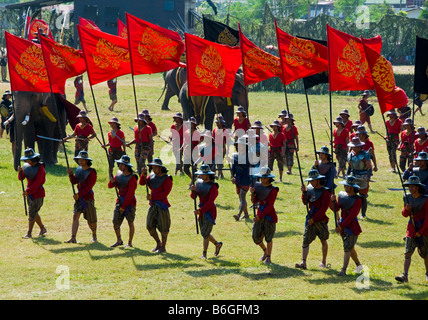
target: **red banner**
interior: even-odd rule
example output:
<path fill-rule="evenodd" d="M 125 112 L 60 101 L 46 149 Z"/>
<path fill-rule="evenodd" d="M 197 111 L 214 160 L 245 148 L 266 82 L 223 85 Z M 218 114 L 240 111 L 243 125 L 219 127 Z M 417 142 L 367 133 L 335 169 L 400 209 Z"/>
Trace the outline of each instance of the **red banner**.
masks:
<path fill-rule="evenodd" d="M 83 54 L 86 62 L 88 77 L 91 86 L 104 81 L 131 73 L 130 56 L 128 48 L 128 41 L 123 38 L 96 30 L 82 27 L 78 25 L 77 27 L 79 34 L 80 42 L 83 50 Z"/>
<path fill-rule="evenodd" d="M 266 80 L 273 77 L 279 77 L 282 79 L 281 63 L 279 58 L 268 53 L 258 47 L 247 38 L 245 36 L 241 31 L 240 26 L 239 27 L 240 46 L 242 54 L 242 61 L 244 77 L 244 82 L 246 86 Z"/>
<path fill-rule="evenodd" d="M 242 62 L 241 52 L 239 47 L 232 47 L 215 43 L 187 33 L 185 35 L 187 68 L 188 92 L 189 96 L 212 96 L 231 97 L 235 80 L 235 76 Z"/>
<path fill-rule="evenodd" d="M 328 52 L 326 47 L 314 41 L 304 39 L 292 36 L 278 28 L 275 22 L 279 53 L 283 72 L 284 84 L 286 85 L 296 80 L 306 77 L 328 70 Z"/>
<path fill-rule="evenodd" d="M 384 113 L 390 110 L 407 106 L 408 100 L 406 93 L 400 88 L 396 86 L 393 70 L 391 63 L 374 50 L 367 45 L 366 40 L 362 40 L 362 42 L 373 82 L 381 112 Z"/>
<path fill-rule="evenodd" d="M 119 19 L 117 19 L 118 32 L 118 36 L 127 39 L 128 37 L 128 30 L 126 24 Z"/>
<path fill-rule="evenodd" d="M 97 25 L 92 21 L 91 20 L 80 17 L 79 18 L 79 22 L 80 26 L 86 28 L 101 31 Z"/>
<path fill-rule="evenodd" d="M 86 66 L 82 51 L 74 49 L 74 48 L 64 45 L 58 43 L 45 37 L 41 37 L 40 40 L 44 59 L 50 82 L 52 86 L 53 92 L 61 92 L 61 88 L 57 85 L 64 83 L 66 79 L 82 74 L 86 71 Z"/>
<path fill-rule="evenodd" d="M 33 42 L 29 41 L 5 32 L 6 47 L 8 55 L 8 68 L 10 76 L 11 90 L 16 91 L 45 92 L 51 92 L 48 78 L 41 47 Z"/>
<path fill-rule="evenodd" d="M 177 32 L 163 28 L 135 17 L 127 13 L 126 15 L 128 30 L 129 44 L 131 55 L 133 74 L 149 74 L 163 72 L 178 67 L 180 63 L 180 59 L 184 51 L 184 44 L 180 36 Z"/>
<path fill-rule="evenodd" d="M 327 25 L 327 36 L 329 59 L 329 73 L 330 91 L 353 90 L 351 91 L 361 90 L 359 91 L 375 89 L 371 76 L 361 39 L 332 28 Z M 382 41 L 380 36 L 368 40 L 367 44 L 373 49 L 380 52 Z"/>
<path fill-rule="evenodd" d="M 35 33 L 40 31 L 38 30 L 41 29 L 42 29 L 44 33 L 48 36 L 48 38 L 53 40 L 54 38 L 53 39 L 52 33 L 48 25 L 44 20 L 36 19 L 31 22 L 29 27 L 28 30 L 28 40 L 30 41 L 36 38 Z"/>

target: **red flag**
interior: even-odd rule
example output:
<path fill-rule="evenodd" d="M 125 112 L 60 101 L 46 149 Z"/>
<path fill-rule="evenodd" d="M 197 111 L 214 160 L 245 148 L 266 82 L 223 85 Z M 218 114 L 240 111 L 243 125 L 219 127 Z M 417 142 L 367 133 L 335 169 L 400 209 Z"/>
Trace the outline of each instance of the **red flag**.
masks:
<path fill-rule="evenodd" d="M 30 23 L 30 25 L 28 31 L 28 40 L 30 41 L 36 38 L 34 34 L 34 33 L 39 32 L 39 29 L 42 29 L 44 33 L 48 36 L 48 38 L 53 40 L 54 39 L 51 31 L 48 25 L 44 20 L 36 19 Z"/>
<path fill-rule="evenodd" d="M 184 44 L 180 36 L 177 32 L 163 28 L 135 17 L 127 13 L 126 15 L 128 30 L 129 44 L 131 55 L 133 74 L 148 74 L 157 73 L 173 69 L 179 66 L 181 57 L 184 51 Z"/>
<path fill-rule="evenodd" d="M 329 73 L 330 91 L 353 90 L 372 90 L 374 87 L 361 39 L 332 28 L 327 25 L 327 36 L 329 60 Z M 368 40 L 367 44 L 372 48 L 380 51 L 382 38 L 378 36 Z"/>
<path fill-rule="evenodd" d="M 83 50 L 83 54 L 85 59 L 89 81 L 91 86 L 101 82 L 127 74 L 131 73 L 130 57 L 128 47 L 128 42 L 126 39 L 113 35 L 96 30 L 82 27 L 78 25 L 77 27 L 79 34 L 80 42 Z"/>
<path fill-rule="evenodd" d="M 117 19 L 118 31 L 118 36 L 119 36 L 126 39 L 128 38 L 128 32 L 126 24 L 119 19 Z"/>
<path fill-rule="evenodd" d="M 45 37 L 41 37 L 40 40 L 44 59 L 50 82 L 54 93 L 63 91 L 62 85 L 68 78 L 82 74 L 86 71 L 86 66 L 82 51 L 74 49 L 74 48 L 64 45 L 58 43 Z M 57 87 L 59 83 L 61 87 Z"/>
<path fill-rule="evenodd" d="M 79 18 L 79 22 L 80 26 L 84 27 L 85 28 L 92 29 L 96 30 L 101 31 L 99 27 L 92 21 L 91 20 L 80 17 Z"/>
<path fill-rule="evenodd" d="M 276 22 L 275 23 L 279 53 L 283 72 L 284 84 L 286 85 L 296 80 L 328 70 L 328 53 L 326 47 L 314 41 L 291 36 L 277 27 Z"/>
<path fill-rule="evenodd" d="M 367 45 L 366 40 L 362 39 L 362 42 L 370 71 L 379 105 L 382 113 L 396 108 L 400 108 L 407 105 L 408 101 L 406 93 L 400 88 L 396 86 L 393 70 L 391 63 L 374 50 Z"/>
<path fill-rule="evenodd" d="M 29 41 L 5 32 L 6 46 L 8 57 L 8 68 L 10 75 L 11 91 L 17 91 L 44 92 L 51 92 L 48 78 L 41 47 L 33 42 Z"/>
<path fill-rule="evenodd" d="M 258 47 L 242 34 L 241 29 L 239 24 L 239 33 L 240 41 L 239 41 L 242 54 L 242 61 L 244 77 L 244 82 L 246 86 L 274 77 L 279 77 L 282 79 L 281 63 L 279 58 L 264 51 Z"/>
<path fill-rule="evenodd" d="M 212 96 L 231 97 L 235 79 L 235 75 L 239 68 L 242 62 L 241 52 L 239 47 L 232 47 L 215 43 L 186 33 L 185 36 L 187 68 L 188 92 L 189 96 Z"/>

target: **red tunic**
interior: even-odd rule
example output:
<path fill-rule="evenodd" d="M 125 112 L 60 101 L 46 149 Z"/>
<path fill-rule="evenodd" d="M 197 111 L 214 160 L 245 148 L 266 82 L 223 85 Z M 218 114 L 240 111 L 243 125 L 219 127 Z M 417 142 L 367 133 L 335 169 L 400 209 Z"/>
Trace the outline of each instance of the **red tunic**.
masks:
<path fill-rule="evenodd" d="M 352 128 L 353 122 L 350 120 L 348 120 L 345 124 L 345 128 L 350 132 L 351 130 L 351 126 Z"/>
<path fill-rule="evenodd" d="M 79 123 L 75 126 L 74 133 L 75 135 L 79 137 L 80 136 L 88 137 L 93 134 L 94 134 L 94 130 L 92 125 L 88 123 L 87 123 L 83 128 L 81 123 Z"/>
<path fill-rule="evenodd" d="M 270 217 L 273 223 L 277 223 L 278 219 L 275 208 L 274 209 L 274 204 L 276 200 L 279 189 L 278 187 L 273 187 L 268 197 L 264 200 L 260 201 L 255 193 L 252 195 L 252 199 L 251 199 L 253 203 L 259 203 L 259 205 L 256 216 L 261 220 L 265 217 L 268 216 Z M 262 207 L 263 209 L 260 208 Z"/>
<path fill-rule="evenodd" d="M 361 198 L 358 198 L 354 203 L 354 204 L 350 209 L 346 210 L 341 209 L 341 215 L 342 221 L 338 224 L 341 228 L 341 234 L 343 234 L 345 228 L 349 228 L 352 232 L 354 235 L 358 236 L 362 231 L 357 219 L 357 217 L 361 208 L 362 202 Z M 331 208 L 333 211 L 333 207 L 336 211 L 336 212 L 340 210 L 341 208 L 339 201 L 335 201 L 337 202 L 331 204 Z"/>
<path fill-rule="evenodd" d="M 150 184 L 150 174 L 147 178 L 142 174 L 140 177 L 139 184 L 145 186 L 147 183 L 151 191 L 151 199 L 149 203 L 151 205 L 153 205 L 154 201 L 159 201 L 163 203 L 170 208 L 170 204 L 167 197 L 170 193 L 172 189 L 173 181 L 172 183 L 172 178 L 168 178 L 162 183 L 160 187 L 156 188 L 151 187 Z"/>
<path fill-rule="evenodd" d="M 293 135 L 294 135 L 294 139 L 296 139 L 298 135 L 298 131 L 296 126 L 293 126 L 293 133 L 291 129 L 286 130 L 288 129 L 287 128 L 285 125 L 282 132 L 284 133 L 287 142 L 287 146 L 290 148 L 291 148 L 295 147 L 293 139 Z"/>
<path fill-rule="evenodd" d="M 274 137 L 274 133 L 270 133 L 269 136 L 269 145 L 270 149 L 274 149 L 280 148 L 284 146 L 284 141 L 285 143 L 286 139 L 285 135 L 281 132 L 280 132 L 275 136 Z M 271 151 L 273 150 L 269 150 Z"/>
<path fill-rule="evenodd" d="M 374 146 L 373 142 L 368 139 L 365 141 L 364 142 L 365 144 L 362 149 L 366 151 L 369 151 L 370 149 L 374 150 Z"/>
<path fill-rule="evenodd" d="M 88 176 L 84 182 L 80 183 L 78 183 L 76 178 L 74 174 L 69 175 L 69 178 L 72 184 L 77 184 L 78 194 L 80 198 L 82 198 L 87 201 L 92 200 L 94 200 L 94 196 L 93 187 L 95 185 L 97 178 L 97 174 L 95 169 L 91 170 Z"/>
<path fill-rule="evenodd" d="M 240 122 L 238 117 L 234 119 L 233 124 L 235 131 L 239 129 L 243 129 L 246 132 L 251 126 L 251 124 L 248 118 L 244 118 L 242 122 Z"/>
<path fill-rule="evenodd" d="M 183 125 L 180 126 L 180 128 L 177 128 L 175 124 L 174 124 L 171 126 L 172 140 L 178 139 L 179 137 L 180 145 L 180 147 L 183 143 Z"/>
<path fill-rule="evenodd" d="M 342 150 L 347 148 L 347 144 L 349 140 L 349 130 L 345 128 L 343 128 L 339 135 L 337 127 L 333 132 L 334 142 L 333 140 L 334 146 L 334 148 L 337 148 L 340 144 Z"/>
<path fill-rule="evenodd" d="M 204 197 L 200 197 L 197 191 L 191 193 L 190 195 L 192 199 L 195 199 L 195 197 L 199 196 L 201 200 L 199 200 L 201 205 L 199 209 L 200 213 L 198 219 L 200 219 L 205 212 L 210 212 L 214 220 L 216 219 L 217 213 L 216 206 L 214 202 L 218 195 L 218 188 L 216 183 L 214 183 L 211 188 L 207 195 Z"/>
<path fill-rule="evenodd" d="M 394 123 L 392 125 L 390 121 L 391 120 L 389 120 L 385 122 L 387 127 L 388 133 L 391 134 L 400 134 L 401 130 L 402 122 L 400 119 L 396 119 Z"/>
<path fill-rule="evenodd" d="M 428 139 L 426 139 L 421 145 L 421 143 L 420 139 L 417 139 L 414 144 L 415 149 L 416 153 L 415 157 L 417 157 L 417 155 L 418 153 L 423 151 L 424 152 L 428 152 Z"/>
<path fill-rule="evenodd" d="M 419 228 L 418 232 L 419 234 L 424 236 L 428 236 L 428 201 L 425 201 L 425 203 L 422 208 L 419 212 L 413 215 L 413 219 L 415 223 L 419 222 L 423 225 Z M 406 235 L 408 237 L 414 238 L 416 233 L 412 222 L 410 220 L 407 226 Z M 405 217 L 409 217 L 411 212 L 407 210 L 404 206 L 402 210 L 402 215 Z"/>
<path fill-rule="evenodd" d="M 123 188 L 119 188 L 115 181 L 113 184 L 110 180 L 108 183 L 108 188 L 114 188 L 115 186 L 118 187 L 119 195 L 123 200 L 121 207 L 122 209 L 126 209 L 126 207 L 130 205 L 132 206 L 136 206 L 136 200 L 135 193 L 137 186 L 137 177 L 134 175 L 129 181 L 127 185 Z M 117 198 L 116 203 L 120 202 Z M 116 177 L 115 175 L 115 179 L 116 181 Z"/>
<path fill-rule="evenodd" d="M 414 142 L 416 139 L 415 131 L 412 132 L 414 133 L 407 134 L 407 130 L 403 130 L 400 135 L 401 145 L 400 144 L 399 150 L 407 149 L 413 149 Z"/>
<path fill-rule="evenodd" d="M 110 130 L 108 133 L 108 138 L 109 144 L 111 148 L 118 149 L 122 150 L 123 142 L 121 142 L 124 141 L 125 141 L 125 136 L 123 131 L 121 130 L 117 130 L 117 131 L 114 135 Z M 121 141 L 120 138 L 121 139 L 123 140 Z M 111 152 L 111 149 L 110 150 Z"/>
<path fill-rule="evenodd" d="M 134 138 L 136 143 L 140 143 L 140 135 L 141 137 L 141 142 L 145 143 L 146 142 L 150 142 L 150 137 L 153 133 L 151 128 L 147 125 L 142 128 L 140 132 L 138 129 L 138 125 L 134 127 Z"/>
<path fill-rule="evenodd" d="M 153 136 L 156 132 L 157 134 L 157 128 L 155 124 L 151 121 L 151 123 L 150 121 L 147 125 L 152 129 Z"/>
<path fill-rule="evenodd" d="M 329 190 L 325 190 L 322 194 L 317 200 L 313 202 L 309 202 L 309 209 L 314 211 L 311 217 L 311 218 L 314 222 L 329 221 L 329 219 L 326 214 L 331 202 L 331 194 Z M 302 195 L 302 201 L 305 206 L 308 202 L 308 197 L 306 193 Z"/>
<path fill-rule="evenodd" d="M 44 168 L 44 164 L 41 164 L 38 170 L 36 175 L 33 179 L 29 180 L 27 178 L 27 186 L 25 191 L 33 198 L 44 198 L 45 196 L 45 191 L 43 185 L 45 183 L 46 179 L 46 172 Z M 24 180 L 26 178 L 24 172 L 20 172 L 18 175 L 18 179 L 20 180 Z"/>

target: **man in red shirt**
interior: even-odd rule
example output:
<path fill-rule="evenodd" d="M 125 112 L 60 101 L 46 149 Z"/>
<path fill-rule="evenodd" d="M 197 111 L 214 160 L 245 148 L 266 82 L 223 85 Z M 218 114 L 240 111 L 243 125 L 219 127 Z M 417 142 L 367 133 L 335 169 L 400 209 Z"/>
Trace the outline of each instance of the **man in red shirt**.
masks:
<path fill-rule="evenodd" d="M 345 191 L 339 192 L 338 197 L 334 194 L 331 195 L 331 200 L 330 209 L 336 212 L 341 211 L 340 219 L 336 231 L 341 235 L 343 243 L 344 253 L 343 266 L 341 271 L 337 276 L 345 276 L 350 259 L 351 257 L 356 265 L 355 272 L 359 273 L 363 269 L 355 249 L 355 245 L 359 235 L 362 231 L 357 218 L 362 205 L 361 197 L 358 194 L 360 188 L 356 183 L 356 178 L 352 176 L 347 176 L 346 180 L 339 182 L 344 185 Z"/>
<path fill-rule="evenodd" d="M 217 210 L 214 202 L 218 195 L 218 191 L 219 185 L 214 181 L 215 177 L 215 173 L 211 170 L 207 164 L 202 164 L 199 171 L 195 172 L 199 177 L 191 188 L 191 198 L 194 199 L 199 196 L 199 208 L 194 213 L 198 218 L 201 234 L 203 238 L 203 253 L 200 259 L 206 259 L 209 242 L 213 243 L 216 247 L 214 256 L 218 256 L 223 243 L 216 240 L 212 235 L 212 231 L 217 215 Z"/>
<path fill-rule="evenodd" d="M 370 91 L 369 90 L 365 90 L 358 104 L 359 113 L 362 124 L 365 124 L 367 121 L 367 124 L 371 132 L 371 133 L 375 133 L 372 128 L 371 121 L 369 114 L 367 113 L 369 108 L 369 107 L 374 108 L 368 103 L 368 99 L 370 95 Z"/>
<path fill-rule="evenodd" d="M 387 134 L 384 138 L 387 144 L 387 149 L 389 157 L 389 160 L 391 168 L 391 172 L 396 172 L 397 158 L 396 151 L 400 142 L 399 139 L 400 131 L 401 133 L 402 121 L 398 117 L 398 115 L 395 110 L 389 110 L 386 115 L 390 118 L 385 122 L 387 130 Z"/>
<path fill-rule="evenodd" d="M 233 133 L 235 137 L 235 142 L 240 137 L 246 133 L 247 131 L 251 126 L 251 124 L 248 118 L 247 119 L 247 114 L 244 108 L 245 107 L 239 106 L 236 111 L 237 117 L 233 120 L 234 131 Z"/>
<path fill-rule="evenodd" d="M 77 117 L 80 121 L 75 127 L 73 134 L 63 139 L 65 141 L 74 137 L 76 137 L 75 142 L 75 149 L 74 156 L 78 155 L 80 151 L 85 150 L 83 151 L 88 151 L 89 141 L 93 138 L 97 136 L 92 125 L 85 111 L 80 111 Z"/>
<path fill-rule="evenodd" d="M 43 186 L 46 180 L 46 172 L 44 168 L 44 164 L 40 162 L 40 154 L 34 152 L 33 148 L 29 148 L 24 151 L 24 155 L 20 160 L 25 162 L 24 167 L 18 166 L 18 179 L 21 180 L 27 179 L 27 186 L 23 194 L 26 199 L 28 206 L 28 218 L 29 224 L 27 234 L 22 238 L 27 239 L 32 238 L 32 231 L 35 222 L 40 228 L 39 236 L 44 235 L 47 231 L 42 222 L 39 212 L 43 204 L 45 195 L 45 190 Z"/>
<path fill-rule="evenodd" d="M 428 152 L 428 135 L 424 127 L 419 127 L 417 130 L 416 134 L 417 138 L 414 145 L 415 149 L 415 156 L 416 158 L 419 153 L 420 152 Z"/>
<path fill-rule="evenodd" d="M 176 176 L 178 171 L 183 172 L 183 161 L 182 159 L 183 155 L 183 151 L 182 147 L 183 143 L 183 117 L 181 113 L 177 112 L 173 117 L 174 124 L 172 124 L 170 129 L 171 133 L 170 139 L 172 142 L 172 150 L 176 160 L 175 174 Z"/>
<path fill-rule="evenodd" d="M 80 75 L 76 77 L 74 81 L 74 85 L 76 90 L 75 95 L 75 103 L 73 104 L 78 105 L 81 101 L 86 112 L 88 112 L 86 105 L 86 102 L 84 97 L 83 80 L 83 75 Z"/>
<path fill-rule="evenodd" d="M 128 147 L 133 144 L 136 144 L 134 155 L 136 160 L 137 166 L 137 171 L 139 175 L 141 175 L 141 171 L 144 166 L 145 168 L 145 162 L 150 154 L 153 154 L 153 138 L 152 129 L 148 126 L 144 115 L 140 113 L 137 118 L 134 118 L 134 121 L 138 123 L 134 128 L 134 139 L 127 144 Z"/>
<path fill-rule="evenodd" d="M 338 174 L 339 176 L 342 171 L 342 175 L 345 176 L 346 169 L 346 165 L 348 150 L 347 144 L 349 143 L 349 131 L 345 127 L 342 117 L 338 117 L 332 122 L 336 127 L 333 132 L 333 142 L 337 160 L 339 164 Z"/>
<path fill-rule="evenodd" d="M 167 174 L 168 171 L 162 163 L 161 159 L 157 158 L 153 160 L 153 162 L 148 164 L 150 171 L 154 171 L 147 177 L 147 170 L 145 167 L 142 171 L 139 182 L 140 185 L 147 185 L 151 192 L 147 194 L 147 200 L 149 200 L 149 204 L 146 227 L 150 235 L 152 236 L 156 243 L 156 247 L 151 252 L 162 253 L 166 252 L 166 247 L 167 239 L 170 228 L 171 222 L 169 209 L 170 205 L 168 201 L 168 196 L 172 189 L 173 181 L 171 176 Z M 157 228 L 161 234 L 162 242 L 156 230 Z"/>
<path fill-rule="evenodd" d="M 404 129 L 400 135 L 400 143 L 397 149 L 401 151 L 399 165 L 402 172 L 407 168 L 405 167 L 409 165 L 413 162 L 414 144 L 416 137 L 412 119 L 408 117 L 403 124 Z"/>
<path fill-rule="evenodd" d="M 271 257 L 273 246 L 273 238 L 275 234 L 278 217 L 274 206 L 279 190 L 279 188 L 272 185 L 275 176 L 273 175 L 268 167 L 262 167 L 257 175 L 254 176 L 261 180 L 255 183 L 254 187 L 250 188 L 251 196 L 251 200 L 255 206 L 258 203 L 257 212 L 253 220 L 252 238 L 254 243 L 260 246 L 264 253 L 260 259 L 264 264 L 269 265 L 271 262 Z M 266 244 L 262 241 L 266 240 Z"/>
<path fill-rule="evenodd" d="M 113 225 L 117 240 L 111 247 L 115 247 L 123 244 L 120 228 L 124 219 L 127 219 L 129 227 L 129 239 L 126 247 L 132 247 L 132 242 L 135 230 L 134 224 L 136 208 L 136 200 L 135 193 L 138 181 L 138 176 L 133 171 L 129 156 L 123 155 L 120 160 L 115 160 L 119 167 L 117 174 L 111 178 L 108 184 L 108 188 L 117 188 L 119 194 L 114 211 L 113 220 Z"/>
<path fill-rule="evenodd" d="M 424 195 L 425 191 L 425 185 L 421 183 L 419 177 L 415 176 L 411 176 L 408 181 L 403 184 L 404 186 L 408 186 L 410 193 L 406 195 L 404 202 L 404 206 L 402 210 L 402 215 L 407 218 L 410 217 L 407 227 L 405 240 L 406 244 L 404 264 L 404 270 L 402 275 L 394 278 L 399 282 L 408 282 L 408 274 L 411 263 L 411 258 L 416 248 L 418 248 L 419 255 L 424 259 L 426 272 L 426 280 L 428 280 L 428 200 L 427 202 L 428 196 Z"/>
<path fill-rule="evenodd" d="M 360 141 L 365 143 L 365 145 L 361 148 L 366 151 L 370 154 L 372 162 L 373 162 L 373 167 L 372 171 L 377 172 L 378 168 L 377 167 L 377 160 L 376 158 L 374 145 L 372 141 L 369 138 L 368 132 L 366 131 L 365 126 L 362 125 L 358 127 L 356 132 L 356 136 L 360 138 Z M 371 176 L 371 172 L 370 171 L 369 176 Z"/>
<path fill-rule="evenodd" d="M 299 151 L 299 146 L 298 131 L 296 126 L 294 126 L 295 119 L 293 118 L 293 114 L 288 114 L 286 117 L 287 124 L 283 128 L 283 132 L 285 136 L 286 140 L 285 151 L 285 161 L 288 169 L 287 174 L 291 174 L 291 171 L 294 164 L 294 150 Z"/>
<path fill-rule="evenodd" d="M 342 117 L 345 128 L 350 132 L 351 132 L 351 128 L 353 124 L 352 120 L 349 119 L 350 117 L 349 111 L 347 109 L 343 109 L 340 113 L 339 116 Z"/>
<path fill-rule="evenodd" d="M 278 167 L 280 178 L 280 182 L 282 182 L 282 178 L 284 167 L 284 160 L 286 145 L 286 138 L 283 132 L 281 132 L 281 126 L 279 120 L 274 120 L 270 127 L 274 130 L 269 135 L 269 139 L 268 162 L 268 166 L 271 171 L 273 170 L 273 164 L 276 159 Z"/>
<path fill-rule="evenodd" d="M 322 261 L 319 267 L 322 268 L 327 268 L 327 263 L 326 262 L 328 250 L 328 245 L 327 241 L 329 237 L 328 223 L 329 219 L 326 214 L 327 211 L 330 205 L 331 197 L 331 193 L 328 188 L 324 186 L 325 180 L 325 176 L 319 174 L 318 170 L 314 169 L 309 170 L 308 178 L 304 180 L 310 182 L 307 189 L 304 184 L 301 187 L 303 204 L 308 207 L 309 211 L 306 217 L 302 248 L 302 262 L 299 264 L 295 264 L 296 268 L 306 269 L 307 267 L 306 261 L 308 256 L 310 244 L 314 241 L 317 236 L 320 239 L 322 247 Z"/>
<path fill-rule="evenodd" d="M 126 145 L 124 132 L 121 129 L 121 125 L 117 117 L 113 117 L 108 123 L 112 130 L 108 132 L 108 143 L 102 147 L 104 148 L 108 147 L 109 171 L 109 176 L 111 177 L 113 173 L 114 161 L 120 159 L 122 155 L 126 154 Z"/>
<path fill-rule="evenodd" d="M 73 158 L 79 165 L 74 174 L 71 168 L 68 168 L 68 172 L 69 178 L 72 184 L 77 184 L 77 193 L 73 196 L 75 201 L 74 206 L 71 237 L 69 240 L 65 241 L 65 243 L 77 243 L 76 237 L 79 226 L 79 219 L 82 212 L 86 221 L 87 220 L 88 225 L 92 232 L 92 242 L 97 242 L 97 236 L 96 232 L 97 228 L 97 215 L 94 203 L 94 197 L 93 186 L 95 185 L 97 178 L 97 173 L 95 169 L 91 168 L 92 164 L 92 160 L 86 151 L 81 151 L 77 157 Z"/>

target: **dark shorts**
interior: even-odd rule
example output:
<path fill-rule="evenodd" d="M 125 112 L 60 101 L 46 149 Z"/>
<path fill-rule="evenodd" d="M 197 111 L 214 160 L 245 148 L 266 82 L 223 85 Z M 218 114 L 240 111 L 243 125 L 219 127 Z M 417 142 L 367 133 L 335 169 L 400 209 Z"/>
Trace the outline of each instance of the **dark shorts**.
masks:
<path fill-rule="evenodd" d="M 422 257 L 426 257 L 428 253 L 428 237 L 426 236 L 422 236 L 418 238 L 420 239 L 407 237 L 405 239 L 406 242 L 405 255 L 412 255 L 419 244 L 419 248 L 418 252 Z"/>
<path fill-rule="evenodd" d="M 199 220 L 199 226 L 201 235 L 203 238 L 207 238 L 211 233 L 214 225 L 206 216 L 204 212 Z"/>
<path fill-rule="evenodd" d="M 118 226 L 120 227 L 125 217 L 128 222 L 134 222 L 136 214 L 136 206 L 131 206 L 127 208 L 124 213 L 120 213 L 120 207 L 121 207 L 120 203 L 117 203 L 114 210 L 113 219 L 113 224 L 114 226 Z"/>
<path fill-rule="evenodd" d="M 303 247 L 306 247 L 310 245 L 316 238 L 317 237 L 321 240 L 328 240 L 329 238 L 329 234 L 328 225 L 326 221 L 323 221 L 319 222 L 315 222 L 311 225 L 307 224 L 305 228 L 305 230 L 303 238 Z"/>
<path fill-rule="evenodd" d="M 160 208 L 155 204 L 149 206 L 147 215 L 146 224 L 146 228 L 150 231 L 156 228 L 162 233 L 167 232 L 169 232 L 171 222 L 169 210 L 164 210 Z"/>
<path fill-rule="evenodd" d="M 94 204 L 94 200 L 88 200 L 88 201 L 81 198 L 76 201 L 75 200 L 74 209 L 74 214 L 81 213 L 83 213 L 84 218 L 88 223 L 92 224 L 97 222 L 97 218 L 96 209 Z"/>
<path fill-rule="evenodd" d="M 342 235 L 343 245 L 344 251 L 347 252 L 351 251 L 354 247 L 358 239 L 358 236 L 354 235 L 350 235 L 345 232 Z"/>
<path fill-rule="evenodd" d="M 276 223 L 272 223 L 270 222 L 265 218 L 257 222 L 254 222 L 252 230 L 252 237 L 255 244 L 259 244 L 263 241 L 263 237 L 267 242 L 272 242 L 275 233 L 276 227 Z"/>
<path fill-rule="evenodd" d="M 31 221 L 33 221 L 36 217 L 42 206 L 44 201 L 44 198 L 39 198 L 31 199 L 28 197 L 27 196 L 28 212 L 28 219 Z"/>

